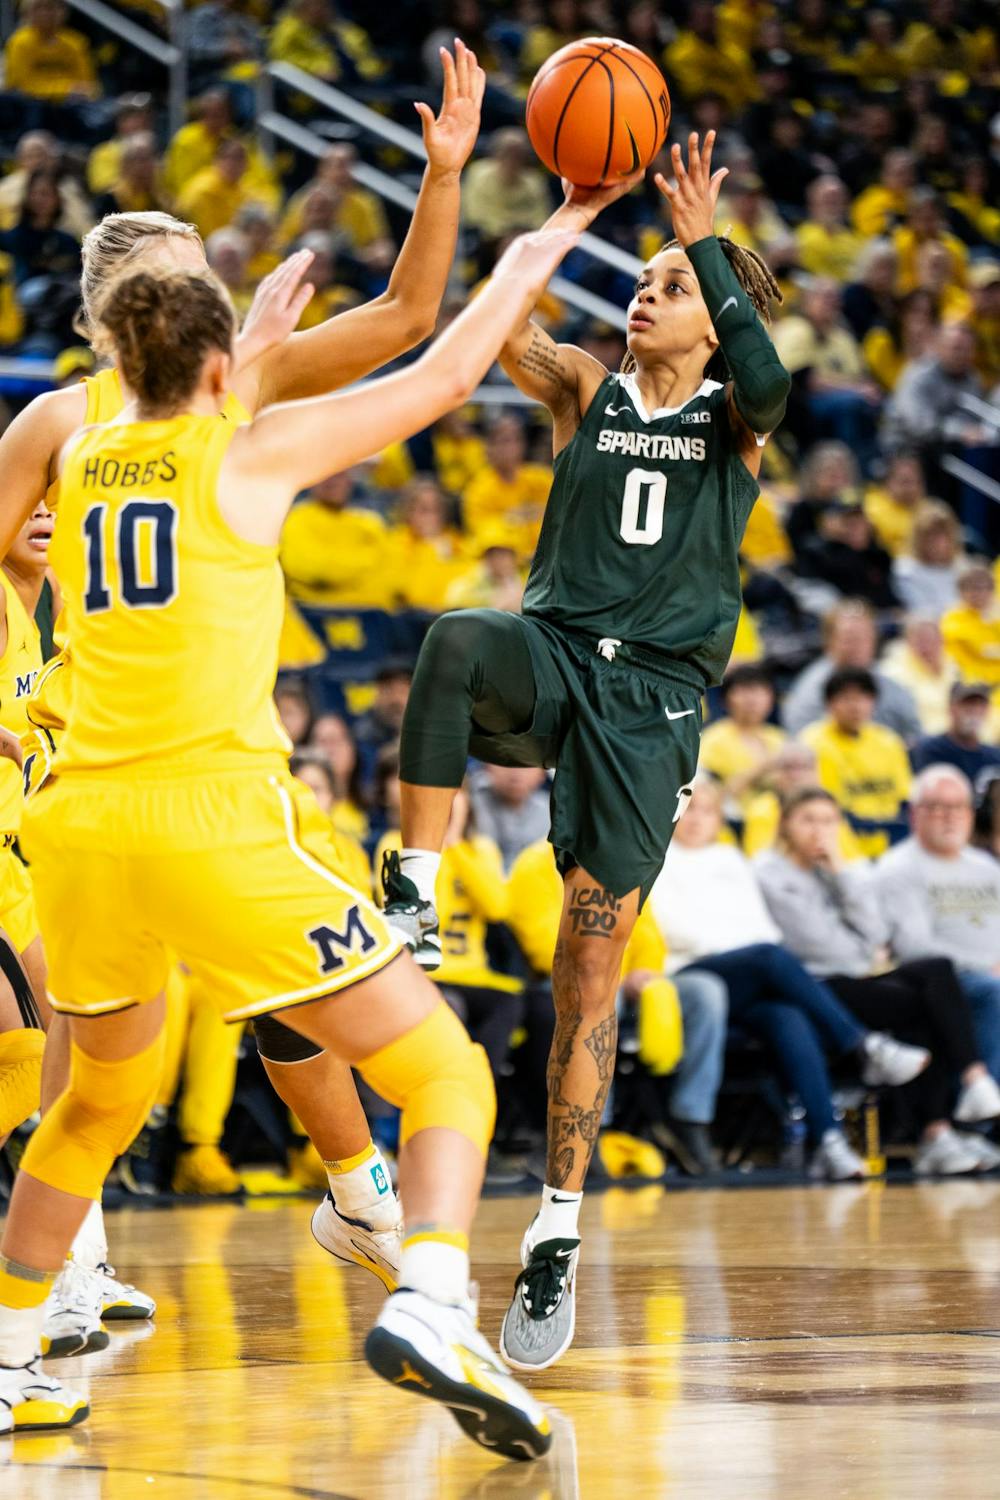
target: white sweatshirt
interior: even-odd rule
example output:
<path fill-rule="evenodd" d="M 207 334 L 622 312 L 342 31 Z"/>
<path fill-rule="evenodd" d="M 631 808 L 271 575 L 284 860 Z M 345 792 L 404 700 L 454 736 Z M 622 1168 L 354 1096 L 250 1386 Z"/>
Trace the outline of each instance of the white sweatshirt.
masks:
<path fill-rule="evenodd" d="M 672 972 L 701 957 L 759 943 L 781 942 L 780 932 L 769 914 L 749 860 L 732 845 L 715 844 L 694 851 L 674 842 L 668 851 L 664 866 L 654 885 L 649 899 L 653 916 L 670 951 L 668 970 Z"/>

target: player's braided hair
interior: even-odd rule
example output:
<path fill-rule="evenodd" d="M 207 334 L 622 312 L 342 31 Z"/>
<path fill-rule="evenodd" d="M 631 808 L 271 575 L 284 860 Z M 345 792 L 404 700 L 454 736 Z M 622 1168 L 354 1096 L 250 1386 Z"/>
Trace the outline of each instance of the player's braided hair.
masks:
<path fill-rule="evenodd" d="M 140 270 L 126 273 L 108 285 L 96 309 L 97 318 L 110 337 L 125 383 L 138 396 L 141 408 L 164 415 L 181 409 L 196 387 L 206 358 L 212 351 L 231 352 L 236 329 L 235 312 L 223 285 L 206 269 L 200 272 L 179 269 L 159 275 Z"/>
<path fill-rule="evenodd" d="M 775 277 L 760 255 L 749 247 L 741 246 L 724 236 L 717 236 L 717 240 L 736 278 L 763 322 L 770 323 L 772 302 L 782 303 L 783 295 Z M 721 350 L 715 350 L 704 373 L 711 378 L 729 379 L 729 374 Z M 632 374 L 638 366 L 635 357 L 627 350 L 621 365 L 621 373 Z M 680 241 L 673 239 L 660 247 L 659 253 L 669 249 L 680 248 Z"/>

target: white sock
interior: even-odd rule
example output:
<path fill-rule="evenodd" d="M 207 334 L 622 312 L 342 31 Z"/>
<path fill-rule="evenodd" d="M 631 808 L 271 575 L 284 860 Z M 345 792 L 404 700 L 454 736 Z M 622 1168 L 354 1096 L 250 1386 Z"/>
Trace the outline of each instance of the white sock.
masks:
<path fill-rule="evenodd" d="M 338 1163 L 325 1163 L 332 1196 L 337 1209 L 344 1217 L 360 1219 L 379 1231 L 391 1228 L 400 1221 L 401 1213 L 398 1201 L 392 1187 L 388 1165 L 378 1147 L 372 1141 L 369 1152 L 363 1161 L 345 1171 L 337 1171 Z"/>
<path fill-rule="evenodd" d="M 441 861 L 441 852 L 403 848 L 400 856 L 401 872 L 415 884 L 420 900 L 434 904 L 436 881 Z"/>
<path fill-rule="evenodd" d="M 93 1269 L 107 1261 L 108 1253 L 106 1233 L 101 1204 L 95 1201 L 91 1205 L 73 1241 L 71 1248 L 73 1259 L 78 1263 L 88 1268 Z"/>
<path fill-rule="evenodd" d="M 532 1229 L 532 1238 L 535 1244 L 551 1239 L 579 1239 L 578 1220 L 583 1193 L 551 1188 L 545 1184 L 542 1195 L 542 1204 Z"/>
<path fill-rule="evenodd" d="M 430 1239 L 419 1239 L 414 1242 L 404 1242 L 400 1260 L 399 1287 L 417 1291 L 440 1303 L 454 1305 L 464 1302 L 468 1295 L 469 1271 L 469 1252 L 452 1244 Z"/>
<path fill-rule="evenodd" d="M 46 1306 L 44 1302 L 36 1307 L 16 1309 L 0 1306 L 0 1366 L 21 1367 L 41 1353 L 41 1335 Z"/>

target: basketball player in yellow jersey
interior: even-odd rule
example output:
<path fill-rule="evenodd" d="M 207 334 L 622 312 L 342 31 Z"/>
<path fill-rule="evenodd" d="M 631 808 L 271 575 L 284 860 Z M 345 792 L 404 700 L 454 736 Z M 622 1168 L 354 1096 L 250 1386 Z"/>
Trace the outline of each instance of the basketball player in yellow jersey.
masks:
<path fill-rule="evenodd" d="M 26 706 L 42 661 L 41 639 L 33 618 L 45 577 L 48 547 L 54 519 L 42 501 L 18 534 L 0 568 L 0 898 L 0 1112 L 0 1146 L 11 1131 L 39 1107 L 43 1038 L 40 1026 L 43 1011 L 48 1014 L 45 998 L 45 967 L 30 878 L 14 847 L 20 827 L 22 800 L 19 740 L 27 725 Z"/>
<path fill-rule="evenodd" d="M 459 219 L 460 173 L 476 141 L 485 79 L 474 54 L 457 41 L 454 58 L 442 48 L 444 91 L 439 116 L 418 104 L 428 162 L 411 225 L 384 295 L 304 334 L 293 334 L 303 303 L 282 297 L 289 278 L 299 280 L 311 256 L 293 257 L 262 283 L 237 345 L 231 391 L 222 415 L 243 421 L 267 402 L 318 394 L 359 378 L 400 355 L 433 331 L 453 259 Z M 332 1192 L 313 1216 L 313 1234 L 332 1254 L 361 1264 L 384 1280 L 384 1262 L 399 1259 L 392 1249 L 397 1211 L 385 1166 L 373 1144 L 349 1069 L 279 1023 L 264 1023 L 256 1036 L 266 1070 L 284 1102 L 304 1124 L 327 1167 Z M 78 386 L 36 398 L 0 439 L 0 547 L 40 497 L 55 491 L 57 457 L 67 437 L 81 425 L 110 420 L 120 412 L 126 398 L 116 369 L 108 369 Z M 98 353 L 107 355 L 93 312 L 103 286 L 126 265 L 205 266 L 202 243 L 194 227 L 160 212 L 107 215 L 84 239 L 81 292 L 85 323 Z M 68 1054 L 60 1018 L 56 1016 L 47 1047 L 43 1096 L 65 1085 Z M 74 1245 L 75 1261 L 103 1265 L 108 1247 L 101 1231 Z M 36 778 L 45 774 L 45 755 L 62 725 L 45 721 L 31 770 Z M 359 1251 L 365 1232 L 341 1222 L 343 1214 L 370 1223 L 371 1246 Z M 46 682 L 45 694 L 68 699 L 65 673 Z M 101 1225 L 98 1204 L 87 1221 Z M 122 1288 L 114 1285 L 104 1290 L 117 1300 Z"/>
<path fill-rule="evenodd" d="M 272 703 L 283 593 L 276 547 L 294 495 L 316 480 L 430 424 L 469 395 L 577 236 L 552 231 L 522 237 L 508 250 L 489 285 L 418 362 L 361 390 L 272 408 L 244 427 L 217 420 L 230 385 L 234 329 L 232 308 L 215 279 L 189 272 L 127 274 L 111 288 L 101 310 L 124 382 L 137 400 L 115 423 L 88 429 L 66 446 L 52 559 L 61 582 L 74 658 L 73 707 L 53 776 L 28 805 L 22 830 L 49 956 L 51 1004 L 71 1017 L 70 1083 L 31 1138 L 17 1179 L 0 1249 L 0 1407 L 10 1427 L 71 1424 L 87 1413 L 84 1401 L 39 1372 L 40 1305 L 110 1164 L 147 1112 L 162 1063 L 162 990 L 169 947 L 208 986 L 230 1021 L 279 1012 L 287 1026 L 354 1066 L 401 1111 L 400 1189 L 407 1221 L 398 1290 L 390 1297 L 366 1343 L 367 1360 L 385 1379 L 450 1406 L 468 1436 L 510 1457 L 534 1457 L 550 1445 L 549 1422 L 476 1332 L 468 1301 L 468 1240 L 496 1106 L 488 1064 L 375 909 L 300 844 L 286 758 Z"/>

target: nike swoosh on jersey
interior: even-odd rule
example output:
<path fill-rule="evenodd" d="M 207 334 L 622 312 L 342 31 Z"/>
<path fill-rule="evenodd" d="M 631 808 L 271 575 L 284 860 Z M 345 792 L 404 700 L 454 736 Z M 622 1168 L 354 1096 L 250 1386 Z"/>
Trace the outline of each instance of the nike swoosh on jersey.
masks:
<path fill-rule="evenodd" d="M 608 405 L 605 409 L 605 414 L 613 416 L 617 416 L 623 412 L 628 410 L 628 408 L 613 408 Z"/>
<path fill-rule="evenodd" d="M 715 316 L 715 322 L 717 322 L 730 305 L 736 307 L 738 304 L 736 297 L 731 295 L 723 304 Z"/>
<path fill-rule="evenodd" d="M 668 720 L 673 721 L 692 714 L 696 711 L 691 709 L 680 711 L 672 711 L 666 707 L 664 711 Z"/>

